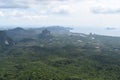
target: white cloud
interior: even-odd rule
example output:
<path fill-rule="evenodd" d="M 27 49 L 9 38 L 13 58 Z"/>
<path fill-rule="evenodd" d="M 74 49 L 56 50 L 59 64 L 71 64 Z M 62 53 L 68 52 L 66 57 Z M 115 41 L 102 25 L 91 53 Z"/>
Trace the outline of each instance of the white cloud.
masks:
<path fill-rule="evenodd" d="M 1 10 L 0 12 L 0 17 L 3 17 L 4 15 L 4 14 Z"/>
<path fill-rule="evenodd" d="M 16 24 L 17 22 L 17 21 L 21 20 L 21 23 L 25 24 L 29 23 L 30 24 L 49 24 L 47 23 L 56 24 L 60 24 L 79 25 L 95 26 L 112 25 L 120 25 L 118 21 L 120 16 L 119 14 L 115 14 L 116 13 L 120 13 L 120 0 L 0 0 L 0 17 L 2 17 L 2 19 L 0 19 L 1 22 L 4 17 L 4 22 L 6 18 L 7 19 L 11 21 L 14 21 L 13 18 L 16 19 Z M 96 15 L 99 13 L 101 15 Z M 29 21 L 26 23 L 24 22 Z M 115 13 L 114 14 L 110 14 L 113 13 Z M 116 21 L 113 21 L 114 20 Z M 39 23 L 40 22 L 42 23 Z"/>
<path fill-rule="evenodd" d="M 97 3 L 97 5 L 93 7 L 92 11 L 94 12 L 92 13 L 96 13 L 99 14 L 97 13 L 102 14 L 110 14 L 115 13 L 113 14 L 118 13 L 120 13 L 120 1 L 118 0 L 108 0 L 110 1 L 106 0 L 98 0 Z"/>

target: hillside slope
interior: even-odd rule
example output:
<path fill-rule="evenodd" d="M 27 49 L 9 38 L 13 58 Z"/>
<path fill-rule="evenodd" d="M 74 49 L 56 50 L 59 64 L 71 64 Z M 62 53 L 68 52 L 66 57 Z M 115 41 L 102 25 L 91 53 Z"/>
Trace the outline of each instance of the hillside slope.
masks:
<path fill-rule="evenodd" d="M 120 47 L 120 37 L 102 36 L 103 35 L 90 34 L 76 33 L 72 33 L 68 35 L 56 35 L 52 34 L 46 35 L 49 36 L 53 35 L 50 39 L 46 38 L 43 34 L 40 38 L 37 33 L 36 35 L 36 39 L 31 38 L 27 39 L 26 38 L 17 42 L 17 43 L 10 48 L 5 51 L 7 52 L 4 52 L 4 55 L 0 55 L 0 63 L 1 61 L 0 70 L 0 79 L 3 80 L 120 80 Z M 45 38 L 47 39 L 49 40 L 45 40 Z M 4 39 L 4 37 L 1 38 Z"/>

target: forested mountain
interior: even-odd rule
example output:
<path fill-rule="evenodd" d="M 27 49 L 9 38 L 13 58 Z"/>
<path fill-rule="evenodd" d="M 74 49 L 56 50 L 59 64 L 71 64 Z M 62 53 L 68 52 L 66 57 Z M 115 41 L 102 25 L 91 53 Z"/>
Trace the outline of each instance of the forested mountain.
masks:
<path fill-rule="evenodd" d="M 12 46 L 15 45 L 15 42 L 8 36 L 7 35 L 5 32 L 6 31 L 0 31 L 0 52 L 5 50 L 5 52 L 7 48 Z"/>
<path fill-rule="evenodd" d="M 24 29 L 19 27 L 12 29 L 6 30 L 7 35 L 13 39 L 13 40 L 17 41 L 21 40 L 25 38 L 34 38 L 34 39 L 38 38 L 38 35 L 42 33 L 42 31 L 46 29 L 50 31 L 52 33 L 50 34 L 57 35 L 63 35 L 70 34 L 70 30 L 73 28 L 64 27 L 56 26 L 50 26 L 52 27 L 48 27 L 34 28 Z"/>
<path fill-rule="evenodd" d="M 7 48 L 4 51 L 2 48 L 4 46 L 0 46 L 0 76 L 0 80 L 120 80 L 120 37 L 116 37 L 99 35 L 94 34 L 90 33 L 91 34 L 78 33 L 74 33 L 70 32 L 69 28 L 58 27 L 58 34 L 57 31 L 57 27 L 51 27 L 53 28 L 46 27 L 48 28 L 32 29 L 27 29 L 17 28 L 10 30 L 0 31 L 0 45 L 6 45 Z M 8 48 L 8 44 L 12 44 Z"/>

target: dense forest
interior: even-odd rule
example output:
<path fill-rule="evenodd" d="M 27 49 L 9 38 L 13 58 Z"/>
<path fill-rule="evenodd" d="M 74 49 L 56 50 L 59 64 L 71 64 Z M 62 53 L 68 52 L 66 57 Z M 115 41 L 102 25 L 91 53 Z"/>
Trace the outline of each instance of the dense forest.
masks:
<path fill-rule="evenodd" d="M 51 27 L 41 28 L 33 29 L 35 28 L 28 29 L 24 29 L 19 27 L 17 28 L 8 30 L 0 31 L 0 80 L 120 80 L 120 37 L 116 37 L 99 35 L 90 33 L 91 34 L 75 33 L 70 32 L 71 28 L 67 28 L 56 26 L 58 27 Z"/>

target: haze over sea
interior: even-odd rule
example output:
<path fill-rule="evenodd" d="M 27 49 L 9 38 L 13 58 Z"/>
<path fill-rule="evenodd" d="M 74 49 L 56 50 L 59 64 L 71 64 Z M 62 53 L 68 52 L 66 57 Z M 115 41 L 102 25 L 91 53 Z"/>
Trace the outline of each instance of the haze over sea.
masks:
<path fill-rule="evenodd" d="M 120 28 L 119 27 L 115 28 L 107 27 L 74 27 L 74 29 L 70 31 L 73 31 L 71 32 L 84 33 L 89 34 L 90 33 L 102 35 L 113 36 L 115 36 L 120 37 Z"/>

